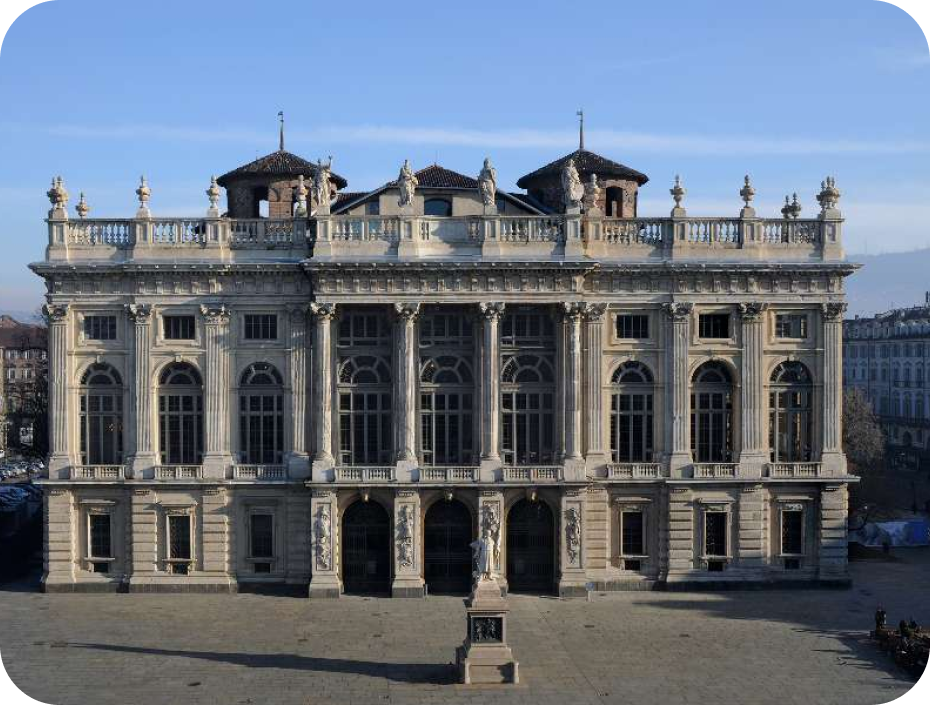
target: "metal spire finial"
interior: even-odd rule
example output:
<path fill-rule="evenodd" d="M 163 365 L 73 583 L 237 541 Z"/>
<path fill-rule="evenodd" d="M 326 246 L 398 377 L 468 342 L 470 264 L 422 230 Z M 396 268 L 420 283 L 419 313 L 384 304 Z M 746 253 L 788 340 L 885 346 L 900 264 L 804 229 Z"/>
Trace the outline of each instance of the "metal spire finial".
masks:
<path fill-rule="evenodd" d="M 584 114 L 583 109 L 579 109 L 576 114 L 579 118 L 579 149 L 582 150 L 584 149 Z"/>
<path fill-rule="evenodd" d="M 280 124 L 279 129 L 279 151 L 284 151 L 284 115 L 283 111 L 279 111 L 278 115 Z"/>

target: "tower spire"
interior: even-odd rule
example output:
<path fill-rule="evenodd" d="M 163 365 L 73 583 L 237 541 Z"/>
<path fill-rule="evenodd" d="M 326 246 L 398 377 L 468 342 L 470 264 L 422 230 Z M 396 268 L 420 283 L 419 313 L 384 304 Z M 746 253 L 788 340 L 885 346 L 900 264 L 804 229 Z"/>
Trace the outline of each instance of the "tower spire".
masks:
<path fill-rule="evenodd" d="M 284 151 L 284 115 L 283 111 L 279 111 L 278 115 L 279 119 L 279 151 Z"/>
<path fill-rule="evenodd" d="M 579 118 L 579 149 L 582 150 L 584 149 L 584 113 L 583 109 L 579 109 L 576 114 Z"/>

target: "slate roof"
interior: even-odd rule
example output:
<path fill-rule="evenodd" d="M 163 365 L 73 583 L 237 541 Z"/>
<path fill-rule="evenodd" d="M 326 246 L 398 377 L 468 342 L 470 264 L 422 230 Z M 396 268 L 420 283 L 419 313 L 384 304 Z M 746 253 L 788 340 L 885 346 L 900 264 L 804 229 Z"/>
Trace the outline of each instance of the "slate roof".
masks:
<path fill-rule="evenodd" d="M 433 164 L 415 173 L 418 183 L 418 188 L 478 189 L 479 184 L 476 179 L 445 168 L 437 164 Z"/>
<path fill-rule="evenodd" d="M 278 150 L 230 171 L 218 178 L 217 183 L 221 186 L 226 187 L 230 179 L 243 176 L 265 175 L 286 176 L 296 177 L 302 174 L 308 179 L 312 179 L 317 169 L 316 165 L 296 155 L 285 150 Z M 342 177 L 332 172 L 332 180 L 338 189 L 344 188 L 348 182 Z"/>
<path fill-rule="evenodd" d="M 569 154 L 564 156 L 520 178 L 517 182 L 517 187 L 526 188 L 534 181 L 540 178 L 558 177 L 564 165 L 571 159 L 575 161 L 575 166 L 582 178 L 587 174 L 594 173 L 599 177 L 613 177 L 635 181 L 641 186 L 650 180 L 645 174 L 584 149 L 579 149 Z"/>

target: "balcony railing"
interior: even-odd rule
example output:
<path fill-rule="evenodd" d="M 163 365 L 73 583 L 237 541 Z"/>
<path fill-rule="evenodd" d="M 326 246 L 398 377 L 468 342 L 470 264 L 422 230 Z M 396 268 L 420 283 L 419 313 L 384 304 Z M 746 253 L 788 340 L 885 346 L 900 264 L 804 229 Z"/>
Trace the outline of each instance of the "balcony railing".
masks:
<path fill-rule="evenodd" d="M 775 462 L 767 464 L 768 476 L 776 478 L 814 478 L 821 476 L 821 463 L 817 462 Z"/>
<path fill-rule="evenodd" d="M 154 467 L 154 479 L 165 480 L 199 479 L 203 477 L 203 468 L 199 465 L 158 465 Z"/>
<path fill-rule="evenodd" d="M 734 463 L 695 463 L 693 466 L 693 476 L 696 478 L 731 478 L 736 477 L 738 464 Z"/>
<path fill-rule="evenodd" d="M 561 480 L 563 476 L 563 470 L 562 466 L 505 466 L 503 469 L 503 480 L 506 482 L 527 482 L 531 483 L 544 482 L 557 482 Z"/>
<path fill-rule="evenodd" d="M 608 479 L 651 479 L 663 477 L 662 465 L 658 463 L 612 463 L 607 465 L 607 475 Z"/>
<path fill-rule="evenodd" d="M 125 479 L 125 465 L 78 465 L 71 468 L 71 479 L 82 480 L 92 479 L 93 480 L 121 480 Z"/>
<path fill-rule="evenodd" d="M 478 480 L 478 467 L 472 466 L 425 466 L 419 468 L 419 482 L 441 482 L 445 483 L 454 482 L 473 482 Z"/>
<path fill-rule="evenodd" d="M 237 465 L 233 466 L 233 479 L 240 480 L 269 481 L 279 481 L 287 479 L 287 473 L 286 468 L 282 465 Z"/>
<path fill-rule="evenodd" d="M 395 479 L 395 466 L 337 466 L 335 469 L 335 482 L 342 482 L 361 483 L 378 482 L 393 482 Z"/>

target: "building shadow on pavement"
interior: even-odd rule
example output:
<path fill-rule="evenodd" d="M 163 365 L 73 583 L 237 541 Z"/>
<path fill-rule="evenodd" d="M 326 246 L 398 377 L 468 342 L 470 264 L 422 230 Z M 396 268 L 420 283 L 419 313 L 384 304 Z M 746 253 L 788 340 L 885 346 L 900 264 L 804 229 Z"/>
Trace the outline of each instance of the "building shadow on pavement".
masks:
<path fill-rule="evenodd" d="M 70 642 L 67 647 L 122 653 L 189 658 L 250 668 L 298 670 L 307 672 L 336 673 L 367 676 L 401 683 L 442 685 L 458 683 L 457 675 L 452 664 L 389 663 L 287 654 L 261 654 L 165 649 L 107 644 Z"/>

